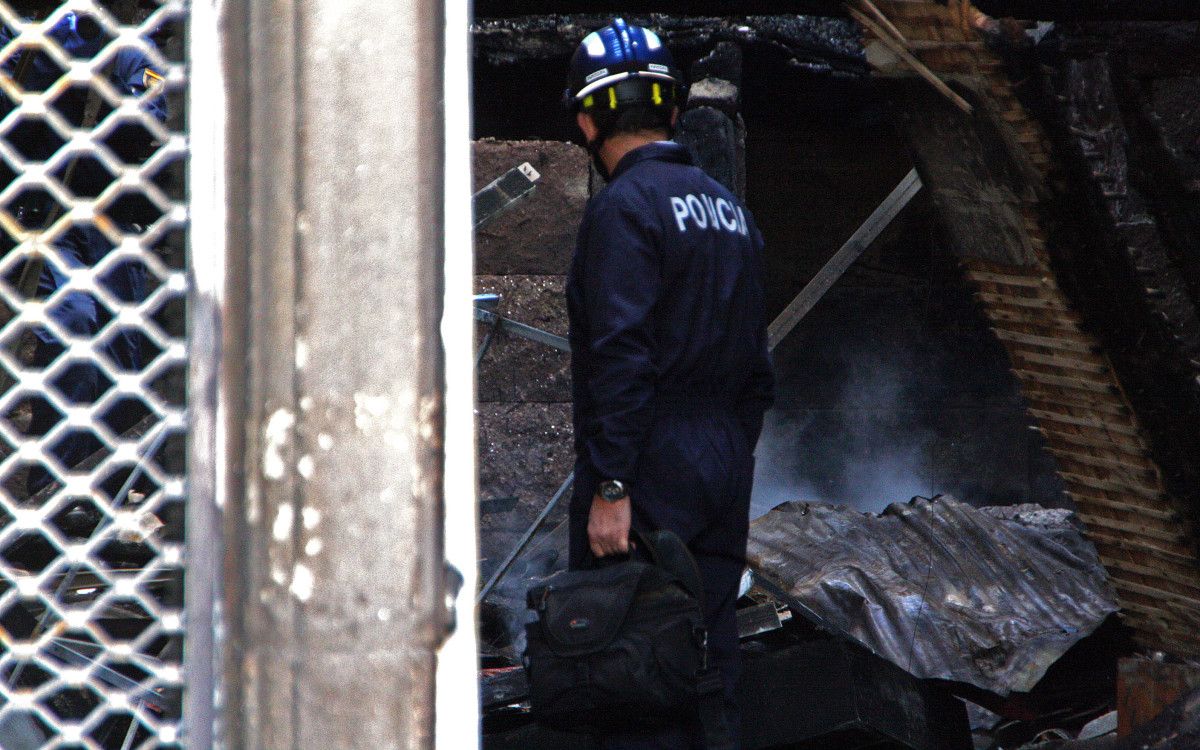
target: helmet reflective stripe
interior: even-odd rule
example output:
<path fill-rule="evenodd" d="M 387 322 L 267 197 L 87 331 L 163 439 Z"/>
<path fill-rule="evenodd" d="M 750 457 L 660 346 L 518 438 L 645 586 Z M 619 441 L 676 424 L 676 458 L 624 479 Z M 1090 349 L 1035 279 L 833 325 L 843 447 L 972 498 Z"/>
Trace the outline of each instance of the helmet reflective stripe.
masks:
<path fill-rule="evenodd" d="M 675 78 L 670 75 L 645 71 L 632 71 L 613 74 L 590 83 L 579 91 L 575 96 L 576 101 L 580 101 L 588 95 L 606 86 L 612 85 L 622 80 L 633 77 L 652 78 L 676 83 Z"/>
<path fill-rule="evenodd" d="M 597 32 L 592 32 L 585 38 L 583 43 L 588 53 L 592 57 L 604 57 L 606 50 L 603 40 Z"/>
<path fill-rule="evenodd" d="M 662 46 L 661 41 L 657 34 L 649 29 L 644 29 L 644 35 L 646 42 L 647 49 L 652 50 L 657 49 Z"/>

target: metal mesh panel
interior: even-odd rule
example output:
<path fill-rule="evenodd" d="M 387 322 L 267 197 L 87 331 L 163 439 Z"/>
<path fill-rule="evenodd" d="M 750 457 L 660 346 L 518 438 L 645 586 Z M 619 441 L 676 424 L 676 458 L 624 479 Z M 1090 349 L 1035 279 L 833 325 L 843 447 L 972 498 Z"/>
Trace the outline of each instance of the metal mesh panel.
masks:
<path fill-rule="evenodd" d="M 178 746 L 182 684 L 184 368 L 184 265 L 183 2 L 136 0 L 9 1 L 0 3 L 0 267 L 0 616 L 0 747 L 142 748 Z"/>

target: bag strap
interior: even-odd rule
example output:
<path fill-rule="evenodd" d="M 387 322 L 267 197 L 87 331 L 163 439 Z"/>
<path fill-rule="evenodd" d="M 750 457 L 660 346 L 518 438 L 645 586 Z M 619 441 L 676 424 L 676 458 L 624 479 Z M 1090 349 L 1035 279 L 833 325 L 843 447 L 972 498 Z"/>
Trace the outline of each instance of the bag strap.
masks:
<path fill-rule="evenodd" d="M 729 726 L 724 704 L 724 684 L 718 669 L 708 667 L 708 642 L 706 629 L 700 628 L 696 632 L 702 655 L 702 664 L 695 676 L 695 688 L 697 692 L 697 702 L 698 716 L 702 731 L 705 750 L 737 750 L 732 730 Z"/>
<path fill-rule="evenodd" d="M 732 733 L 728 724 L 723 702 L 724 688 L 719 672 L 715 669 L 704 668 L 696 674 L 696 684 L 698 695 L 698 705 L 699 719 L 703 734 L 705 750 L 736 750 Z"/>

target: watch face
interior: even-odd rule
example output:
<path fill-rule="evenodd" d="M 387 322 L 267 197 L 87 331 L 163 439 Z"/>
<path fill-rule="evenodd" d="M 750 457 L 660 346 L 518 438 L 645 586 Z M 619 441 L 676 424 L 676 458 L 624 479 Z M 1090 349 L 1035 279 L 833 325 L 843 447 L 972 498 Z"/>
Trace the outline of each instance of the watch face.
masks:
<path fill-rule="evenodd" d="M 600 494 L 603 499 L 610 501 L 616 501 L 624 498 L 627 494 L 625 487 L 620 481 L 614 480 L 609 480 L 600 484 Z"/>

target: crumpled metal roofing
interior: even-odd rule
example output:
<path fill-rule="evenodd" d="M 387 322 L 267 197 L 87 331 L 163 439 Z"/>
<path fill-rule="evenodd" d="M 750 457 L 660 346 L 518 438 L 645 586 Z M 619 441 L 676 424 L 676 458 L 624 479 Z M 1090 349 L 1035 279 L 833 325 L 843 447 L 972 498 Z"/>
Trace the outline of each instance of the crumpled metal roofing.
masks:
<path fill-rule="evenodd" d="M 1011 692 L 1028 692 L 1063 654 L 1118 609 L 1113 592 L 1093 547 L 1071 523 L 1071 512 L 1030 506 L 978 509 L 946 496 L 891 505 L 880 515 L 818 504 L 784 503 L 752 523 L 747 558 L 758 580 L 782 595 L 798 614 L 856 641 L 918 677 L 961 681 L 1003 696 Z"/>

